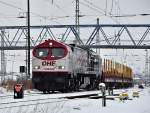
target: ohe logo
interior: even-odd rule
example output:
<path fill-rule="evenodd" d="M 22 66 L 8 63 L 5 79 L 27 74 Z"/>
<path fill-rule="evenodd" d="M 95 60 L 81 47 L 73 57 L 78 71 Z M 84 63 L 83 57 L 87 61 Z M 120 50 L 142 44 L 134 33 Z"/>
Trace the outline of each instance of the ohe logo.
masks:
<path fill-rule="evenodd" d="M 56 63 L 56 61 L 43 61 L 42 64 L 42 66 L 54 66 Z"/>

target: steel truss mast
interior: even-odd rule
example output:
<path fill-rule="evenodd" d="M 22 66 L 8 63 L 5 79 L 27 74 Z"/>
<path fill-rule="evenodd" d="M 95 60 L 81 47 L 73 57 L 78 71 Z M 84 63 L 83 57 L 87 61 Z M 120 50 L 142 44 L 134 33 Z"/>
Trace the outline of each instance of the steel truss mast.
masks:
<path fill-rule="evenodd" d="M 133 25 L 127 24 L 118 25 L 114 24 L 102 24 L 96 25 L 92 24 L 94 25 L 79 25 L 80 29 L 80 37 L 76 29 L 76 25 L 50 25 L 34 26 L 30 26 L 31 34 L 31 38 L 30 40 L 31 44 L 31 48 L 38 44 L 47 39 L 51 39 L 60 40 L 67 43 L 71 43 L 71 39 L 72 40 L 76 39 L 78 41 L 78 45 L 81 46 L 89 48 L 111 48 L 138 49 L 150 49 L 150 24 L 137 24 Z M 6 32 L 2 34 L 0 32 L 1 41 L 3 36 L 3 44 L 1 43 L 0 50 L 23 50 L 27 49 L 27 37 L 28 39 L 27 32 L 27 26 L 0 26 L 0 30 Z M 96 42 L 96 34 L 98 33 L 100 34 L 99 39 L 100 37 L 99 42 Z"/>

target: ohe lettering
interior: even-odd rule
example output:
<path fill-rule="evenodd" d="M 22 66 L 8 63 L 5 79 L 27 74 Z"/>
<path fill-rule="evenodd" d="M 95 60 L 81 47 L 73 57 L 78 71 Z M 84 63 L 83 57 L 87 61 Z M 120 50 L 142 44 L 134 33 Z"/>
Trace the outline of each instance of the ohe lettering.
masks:
<path fill-rule="evenodd" d="M 56 62 L 57 61 L 43 61 L 42 64 L 42 66 L 54 66 Z"/>

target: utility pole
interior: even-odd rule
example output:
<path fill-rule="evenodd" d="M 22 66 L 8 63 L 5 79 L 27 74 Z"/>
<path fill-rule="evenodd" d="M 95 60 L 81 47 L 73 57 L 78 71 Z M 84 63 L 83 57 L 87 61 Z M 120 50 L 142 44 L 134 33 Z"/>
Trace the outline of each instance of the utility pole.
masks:
<path fill-rule="evenodd" d="M 26 56 L 25 60 L 25 64 L 26 68 L 25 69 L 26 77 L 28 77 L 28 51 L 26 47 L 25 52 L 25 58 Z M 20 15 L 16 18 L 26 19 L 26 24 L 24 25 L 28 26 L 28 13 L 26 12 L 22 12 L 24 13 L 20 13 Z M 26 39 L 25 37 L 26 44 L 25 45 L 27 48 L 28 44 L 28 30 L 26 33 Z"/>
<path fill-rule="evenodd" d="M 146 54 L 145 57 L 145 81 L 147 85 L 148 79 L 148 51 L 149 50 L 145 49 Z"/>
<path fill-rule="evenodd" d="M 1 84 L 4 80 L 5 82 L 6 69 L 5 55 L 4 50 L 1 50 Z M 3 30 L 1 30 L 1 47 L 4 47 L 4 37 L 5 31 Z"/>
<path fill-rule="evenodd" d="M 27 25 L 28 31 L 28 69 L 27 67 L 28 71 L 28 75 L 30 79 L 30 0 L 27 0 L 27 14 L 28 26 Z"/>
<path fill-rule="evenodd" d="M 150 57 L 149 55 L 148 64 L 148 73 L 149 83 L 149 87 L 150 85 Z"/>
<path fill-rule="evenodd" d="M 75 20 L 76 30 L 79 37 L 80 37 L 80 33 L 79 26 L 80 22 L 79 24 L 79 0 L 76 0 L 76 5 L 75 16 Z M 77 37 L 75 40 L 75 45 L 77 42 Z"/>
<path fill-rule="evenodd" d="M 100 44 L 100 37 L 99 32 L 98 30 L 96 37 L 96 42 L 99 46 Z M 98 52 L 96 48 L 96 53 L 100 55 L 100 47 L 98 50 L 99 50 Z M 97 18 L 97 25 L 99 25 L 99 18 Z"/>

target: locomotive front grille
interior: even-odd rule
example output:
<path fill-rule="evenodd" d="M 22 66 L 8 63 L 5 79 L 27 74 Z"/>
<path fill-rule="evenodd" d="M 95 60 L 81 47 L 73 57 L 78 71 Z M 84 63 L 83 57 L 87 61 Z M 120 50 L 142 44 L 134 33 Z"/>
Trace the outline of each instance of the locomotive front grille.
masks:
<path fill-rule="evenodd" d="M 32 80 L 35 87 L 40 90 L 46 89 L 49 90 L 54 90 L 54 89 L 56 90 L 60 88 L 61 90 L 63 86 L 64 87 L 68 79 L 68 77 L 69 77 L 67 72 L 34 72 L 32 73 L 33 75 Z"/>
<path fill-rule="evenodd" d="M 68 77 L 68 73 L 66 72 L 34 72 L 32 74 L 33 76 L 33 80 L 40 81 L 44 80 L 45 81 L 50 81 L 57 80 L 58 82 L 61 81 L 61 78 L 65 78 Z"/>

